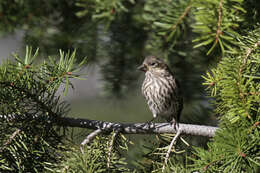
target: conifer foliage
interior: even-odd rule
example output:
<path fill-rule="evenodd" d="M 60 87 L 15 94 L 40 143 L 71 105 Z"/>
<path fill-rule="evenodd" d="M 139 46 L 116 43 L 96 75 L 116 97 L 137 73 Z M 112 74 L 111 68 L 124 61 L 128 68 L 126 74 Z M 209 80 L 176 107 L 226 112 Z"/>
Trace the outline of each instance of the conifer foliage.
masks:
<path fill-rule="evenodd" d="M 194 140 L 182 136 L 176 142 L 164 172 L 251 172 L 256 173 L 260 171 L 260 8 L 258 0 L 167 0 L 162 1 L 154 0 L 139 1 L 131 0 L 72 0 L 50 1 L 13 1 L 0 1 L 0 29 L 3 33 L 13 31 L 18 28 L 28 29 L 27 37 L 33 34 L 40 46 L 60 47 L 72 45 L 70 41 L 66 40 L 73 23 L 80 27 L 75 30 L 84 32 L 86 28 L 80 28 L 82 21 L 86 20 L 85 26 L 94 25 L 84 39 L 76 40 L 78 46 L 86 40 L 94 40 L 87 45 L 95 44 L 94 57 L 97 49 L 101 49 L 96 45 L 101 39 L 108 43 L 110 50 L 101 52 L 102 56 L 110 56 L 107 64 L 103 65 L 103 76 L 106 81 L 112 83 L 112 91 L 129 91 L 121 88 L 133 87 L 130 82 L 136 80 L 136 74 L 131 71 L 140 61 L 132 56 L 138 56 L 144 52 L 155 52 L 170 63 L 175 62 L 176 69 L 180 64 L 180 71 L 184 71 L 183 82 L 193 80 L 189 87 L 185 88 L 186 99 L 199 98 L 189 104 L 195 105 L 202 97 L 203 108 L 208 107 L 207 100 L 213 100 L 214 113 L 219 119 L 219 129 L 213 138 L 208 142 L 206 147 L 193 146 Z M 104 132 L 80 149 L 79 145 L 72 144 L 65 132 L 69 132 L 67 128 L 63 128 L 57 125 L 57 120 L 69 113 L 69 105 L 61 100 L 61 96 L 66 95 L 69 87 L 74 87 L 69 79 L 74 78 L 81 79 L 77 72 L 85 64 L 85 60 L 76 63 L 75 51 L 66 53 L 60 50 L 58 57 L 48 57 L 43 60 L 37 59 L 39 51 L 26 46 L 24 58 L 14 54 L 12 59 L 1 63 L 0 70 L 0 172 L 152 172 L 161 172 L 172 135 L 163 135 L 154 140 L 149 147 L 143 147 L 142 155 L 128 162 L 126 158 L 129 142 L 120 132 Z M 198 92 L 194 92 L 194 88 L 201 88 L 201 81 L 202 77 L 210 99 L 206 99 Z M 199 79 L 200 74 L 188 71 L 191 69 L 200 73 L 210 63 L 214 65 Z M 211 119 L 207 113 L 197 122 L 204 123 L 205 119 Z M 104 28 L 108 31 L 108 35 L 98 35 Z M 54 44 L 54 41 L 62 42 L 65 37 L 66 45 Z M 125 21 L 131 26 L 120 24 Z M 46 27 L 48 23 L 52 24 L 50 28 Z M 189 79 L 186 74 L 192 74 Z M 203 112 L 202 108 L 199 113 Z"/>
<path fill-rule="evenodd" d="M 208 72 L 205 78 L 205 85 L 208 85 L 208 89 L 212 96 L 216 98 L 216 114 L 221 115 L 221 121 L 220 126 L 221 128 L 214 137 L 212 142 L 208 143 L 208 150 L 197 148 L 195 153 L 198 158 L 194 159 L 195 170 L 214 172 L 259 172 L 260 161 L 259 157 L 260 153 L 260 129 L 259 125 L 260 119 L 260 95 L 259 91 L 260 87 L 259 79 L 260 75 L 260 30 L 258 29 L 239 40 L 239 48 L 235 54 L 226 54 L 224 58 L 219 63 L 217 67 L 211 70 L 211 73 Z"/>
<path fill-rule="evenodd" d="M 53 57 L 49 57 L 49 62 L 45 61 L 41 63 L 36 63 L 38 52 L 38 48 L 34 54 L 31 47 L 26 47 L 26 53 L 24 59 L 14 54 L 15 62 L 7 61 L 2 64 L 0 71 L 0 114 L 1 118 L 0 125 L 1 132 L 0 137 L 1 141 L 0 158 L 0 172 L 10 171 L 11 172 L 41 172 L 55 168 L 61 157 L 60 153 L 64 147 L 62 144 L 62 135 L 55 126 L 55 119 L 66 115 L 69 110 L 67 102 L 62 102 L 57 94 L 58 89 L 61 84 L 65 84 L 64 91 L 65 94 L 70 83 L 69 78 L 77 77 L 77 75 L 71 73 L 76 71 L 74 67 L 75 51 L 71 54 L 60 51 L 60 57 L 59 62 L 55 61 Z"/>

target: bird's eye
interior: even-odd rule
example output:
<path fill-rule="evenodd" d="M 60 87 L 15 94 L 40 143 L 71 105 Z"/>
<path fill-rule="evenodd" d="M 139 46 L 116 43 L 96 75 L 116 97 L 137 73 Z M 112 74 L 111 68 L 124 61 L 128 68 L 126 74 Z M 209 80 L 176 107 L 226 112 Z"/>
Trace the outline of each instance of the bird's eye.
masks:
<path fill-rule="evenodd" d="M 152 62 L 150 65 L 154 67 L 158 65 L 157 64 L 156 62 Z"/>

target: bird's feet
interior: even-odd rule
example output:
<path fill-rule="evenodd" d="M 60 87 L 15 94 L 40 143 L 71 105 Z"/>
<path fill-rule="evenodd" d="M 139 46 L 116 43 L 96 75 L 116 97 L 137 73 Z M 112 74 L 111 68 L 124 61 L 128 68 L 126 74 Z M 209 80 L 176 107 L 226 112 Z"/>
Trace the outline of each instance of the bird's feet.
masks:
<path fill-rule="evenodd" d="M 154 128 L 155 127 L 155 123 L 153 121 L 156 119 L 154 118 L 145 123 L 146 124 L 148 125 L 148 128 Z"/>
<path fill-rule="evenodd" d="M 179 128 L 179 123 L 175 120 L 173 119 L 171 122 L 172 127 L 173 126 L 176 131 L 177 133 Z"/>

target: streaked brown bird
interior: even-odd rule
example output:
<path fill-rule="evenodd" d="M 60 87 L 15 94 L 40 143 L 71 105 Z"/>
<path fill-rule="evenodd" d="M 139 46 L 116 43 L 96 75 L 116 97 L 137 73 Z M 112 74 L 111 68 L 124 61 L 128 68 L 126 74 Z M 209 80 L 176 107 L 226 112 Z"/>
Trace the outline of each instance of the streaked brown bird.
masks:
<path fill-rule="evenodd" d="M 158 115 L 170 122 L 174 124 L 174 128 L 177 129 L 178 125 L 180 118 L 181 112 L 183 108 L 183 99 L 181 93 L 179 84 L 167 65 L 163 60 L 159 59 L 154 56 L 149 56 L 145 58 L 145 59 L 142 65 L 137 68 L 145 72 L 145 78 L 142 85 L 142 92 L 153 115 L 153 119 L 150 121 L 153 121 Z"/>

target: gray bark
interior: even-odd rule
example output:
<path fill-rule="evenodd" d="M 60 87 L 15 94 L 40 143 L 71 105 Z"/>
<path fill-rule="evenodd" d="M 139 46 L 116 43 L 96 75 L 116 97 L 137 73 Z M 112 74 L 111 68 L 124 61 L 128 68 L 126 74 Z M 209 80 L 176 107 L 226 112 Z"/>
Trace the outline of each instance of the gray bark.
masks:
<path fill-rule="evenodd" d="M 103 131 L 112 132 L 110 131 L 117 130 L 121 132 L 121 133 L 128 134 L 155 134 L 172 133 L 176 133 L 176 129 L 169 123 L 156 123 L 152 124 L 142 123 L 117 123 L 109 122 L 94 120 L 75 118 L 68 118 L 64 117 L 58 119 L 57 124 L 58 125 L 66 126 L 71 127 L 77 127 L 90 129 L 97 130 L 95 129 L 100 129 Z M 179 127 L 181 130 L 182 134 L 198 136 L 213 137 L 218 127 L 200 125 L 186 124 L 181 123 L 180 122 Z"/>

